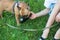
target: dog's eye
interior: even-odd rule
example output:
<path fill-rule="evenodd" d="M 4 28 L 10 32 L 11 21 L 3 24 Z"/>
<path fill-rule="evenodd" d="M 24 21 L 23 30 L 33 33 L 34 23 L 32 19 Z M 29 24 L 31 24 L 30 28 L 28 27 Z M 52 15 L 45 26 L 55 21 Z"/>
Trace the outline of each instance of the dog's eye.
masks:
<path fill-rule="evenodd" d="M 27 8 L 28 10 L 28 7 Z"/>
<path fill-rule="evenodd" d="M 30 10 L 30 7 L 27 7 L 28 10 Z"/>
<path fill-rule="evenodd" d="M 16 7 L 20 10 L 22 8 L 18 6 Z"/>
<path fill-rule="evenodd" d="M 30 9 L 28 8 L 27 8 L 28 10 Z"/>

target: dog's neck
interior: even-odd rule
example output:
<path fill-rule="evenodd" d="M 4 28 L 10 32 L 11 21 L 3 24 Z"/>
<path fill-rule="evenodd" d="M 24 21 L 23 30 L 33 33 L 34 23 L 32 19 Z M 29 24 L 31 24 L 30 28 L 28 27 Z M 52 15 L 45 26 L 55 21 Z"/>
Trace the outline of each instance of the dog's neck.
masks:
<path fill-rule="evenodd" d="M 11 11 L 12 11 L 12 7 L 15 2 L 13 1 L 4 1 L 2 0 L 2 4 L 4 8 L 5 6 L 4 10 Z"/>

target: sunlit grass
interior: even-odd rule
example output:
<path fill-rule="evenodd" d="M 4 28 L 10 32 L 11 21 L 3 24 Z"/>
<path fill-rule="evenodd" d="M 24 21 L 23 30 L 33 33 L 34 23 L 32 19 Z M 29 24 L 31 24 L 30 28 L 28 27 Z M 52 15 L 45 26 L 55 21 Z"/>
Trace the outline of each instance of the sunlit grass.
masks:
<path fill-rule="evenodd" d="M 16 26 L 17 28 L 16 21 L 14 16 L 11 16 L 12 14 L 6 11 L 5 12 L 3 12 L 3 20 L 2 19 L 0 19 L 0 40 L 38 40 L 41 37 L 41 34 L 42 34 L 43 30 L 40 30 L 40 31 L 35 31 L 35 32 L 32 32 L 30 31 L 28 32 L 28 31 L 23 31 L 23 30 L 14 29 L 9 27 L 10 27 L 5 24 L 6 23 L 10 24 L 10 25 Z M 43 29 L 44 28 L 48 18 L 48 15 L 42 17 L 40 17 L 33 20 L 30 20 L 31 19 L 27 20 L 25 23 L 22 24 L 20 24 L 19 28 L 23 29 L 24 27 L 25 29 Z M 32 11 L 36 13 L 36 12 L 38 12 L 46 7 L 43 6 L 44 0 L 23 0 L 24 1 L 29 4 L 31 11 Z M 50 32 L 47 40 L 52 40 L 54 36 L 55 33 L 58 28 L 58 26 L 57 26 L 51 29 L 50 33 Z M 57 27 L 57 29 L 56 28 Z M 22 1 L 22 0 L 21 0 Z M 10 17 L 11 16 L 11 17 Z"/>

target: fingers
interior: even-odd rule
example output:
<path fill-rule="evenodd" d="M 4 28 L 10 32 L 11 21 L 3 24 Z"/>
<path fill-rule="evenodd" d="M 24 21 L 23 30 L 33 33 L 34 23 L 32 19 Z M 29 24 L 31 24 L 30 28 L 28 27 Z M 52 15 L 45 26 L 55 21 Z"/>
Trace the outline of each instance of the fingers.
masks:
<path fill-rule="evenodd" d="M 33 13 L 31 17 L 29 18 L 31 19 L 35 19 L 36 18 L 36 14 Z"/>

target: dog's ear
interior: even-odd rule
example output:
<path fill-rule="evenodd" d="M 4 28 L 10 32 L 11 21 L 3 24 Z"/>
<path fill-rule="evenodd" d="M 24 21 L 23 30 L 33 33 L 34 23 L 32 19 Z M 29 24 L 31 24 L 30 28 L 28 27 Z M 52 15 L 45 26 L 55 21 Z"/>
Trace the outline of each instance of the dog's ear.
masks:
<path fill-rule="evenodd" d="M 30 13 L 31 15 L 34 14 L 35 14 L 35 13 L 31 11 Z"/>

